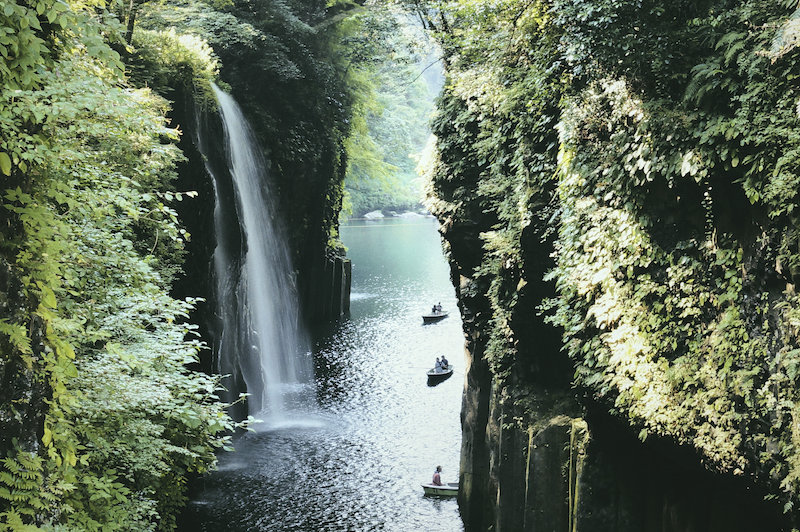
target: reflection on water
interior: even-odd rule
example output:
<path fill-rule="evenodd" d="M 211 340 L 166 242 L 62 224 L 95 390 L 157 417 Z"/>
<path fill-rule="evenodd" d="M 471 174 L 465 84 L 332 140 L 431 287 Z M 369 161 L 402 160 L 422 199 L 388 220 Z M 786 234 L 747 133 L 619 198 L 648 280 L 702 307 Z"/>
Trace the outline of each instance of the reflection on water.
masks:
<path fill-rule="evenodd" d="M 319 411 L 293 417 L 282 425 L 261 426 L 237 441 L 236 452 L 221 456 L 219 471 L 204 478 L 201 489 L 189 506 L 180 529 L 186 531 L 257 531 L 261 530 L 334 531 L 463 531 L 455 500 L 424 497 L 420 484 L 429 481 L 436 465 L 443 465 L 443 481 L 457 480 L 460 445 L 459 415 L 463 382 L 463 341 L 454 294 L 433 219 L 417 221 L 391 220 L 355 222 L 340 229 L 353 265 L 353 293 L 350 316 L 317 342 L 314 355 Z M 455 365 L 455 376 L 434 387 L 427 386 L 426 371 L 442 353 Z M 452 314 L 441 322 L 423 327 L 421 315 L 438 301 Z"/>

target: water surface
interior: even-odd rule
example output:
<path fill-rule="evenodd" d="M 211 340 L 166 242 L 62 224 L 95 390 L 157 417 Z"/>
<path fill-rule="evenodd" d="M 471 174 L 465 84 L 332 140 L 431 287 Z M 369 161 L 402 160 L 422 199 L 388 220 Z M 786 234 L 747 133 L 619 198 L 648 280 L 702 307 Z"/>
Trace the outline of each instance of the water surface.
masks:
<path fill-rule="evenodd" d="M 354 221 L 341 227 L 341 235 L 354 266 L 350 317 L 319 338 L 313 352 L 318 409 L 278 425 L 264 426 L 236 441 L 236 452 L 220 456 L 220 470 L 204 478 L 201 489 L 189 505 L 180 528 L 185 531 L 367 531 L 380 530 L 404 532 L 434 530 L 446 532 L 463 530 L 455 500 L 424 497 L 420 484 L 429 481 L 436 465 L 443 465 L 443 481 L 457 480 L 460 445 L 459 417 L 463 382 L 463 338 L 448 267 L 443 257 L 436 223 L 432 218 L 408 219 L 395 218 L 376 221 Z M 425 372 L 442 353 L 456 366 L 454 376 L 434 387 L 428 386 Z M 421 316 L 439 301 L 452 315 L 439 323 L 423 326 Z"/>

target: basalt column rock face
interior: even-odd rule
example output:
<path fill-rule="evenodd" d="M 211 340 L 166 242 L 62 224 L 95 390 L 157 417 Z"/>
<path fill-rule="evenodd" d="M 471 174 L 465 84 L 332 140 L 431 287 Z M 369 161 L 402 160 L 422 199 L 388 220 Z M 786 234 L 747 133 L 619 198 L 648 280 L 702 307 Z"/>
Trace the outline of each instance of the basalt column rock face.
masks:
<path fill-rule="evenodd" d="M 462 441 L 459 504 L 466 528 L 473 531 L 496 530 L 520 531 L 525 530 L 571 530 L 570 501 L 575 499 L 570 490 L 575 478 L 586 435 L 585 422 L 563 414 L 559 415 L 542 414 L 541 418 L 525 420 L 531 425 L 522 426 L 517 415 L 515 391 L 497 381 L 485 358 L 487 317 L 489 309 L 478 307 L 484 300 L 464 294 L 475 293 L 476 286 L 472 280 L 462 276 L 458 288 L 466 338 L 466 375 L 462 406 Z M 533 400 L 528 389 L 526 399 Z"/>
<path fill-rule="evenodd" d="M 462 296 L 461 305 L 465 320 L 467 371 L 461 413 L 463 436 L 461 453 L 459 506 L 467 531 L 642 532 L 718 532 L 791 529 L 778 506 L 764 503 L 764 491 L 740 479 L 712 474 L 699 464 L 696 455 L 665 440 L 640 441 L 625 424 L 598 409 L 580 407 L 576 399 L 565 394 L 556 399 L 553 391 L 519 384 L 515 387 L 500 384 L 485 361 L 485 336 L 477 326 L 481 314 L 468 305 L 477 301 Z M 471 282 L 462 276 L 459 287 L 460 294 L 469 291 Z"/>
<path fill-rule="evenodd" d="M 483 166 L 479 157 L 467 147 L 476 145 L 479 125 L 468 103 L 446 94 L 441 106 L 452 114 L 436 124 L 440 156 L 431 207 L 439 219 L 464 325 L 467 365 L 462 408 L 462 441 L 459 504 L 466 528 L 471 531 L 572 530 L 571 503 L 578 499 L 571 492 L 587 432 L 569 383 L 569 362 L 560 350 L 558 331 L 543 322 L 541 315 L 519 311 L 553 290 L 540 277 L 550 264 L 550 244 L 539 229 L 531 228 L 516 235 L 532 245 L 514 260 L 498 260 L 484 244 L 499 221 L 495 212 L 485 208 L 477 187 Z M 509 313 L 498 305 L 499 299 L 513 307 Z"/>
<path fill-rule="evenodd" d="M 492 516 L 492 511 L 489 467 L 490 455 L 486 432 L 489 420 L 489 401 L 492 394 L 491 374 L 485 361 L 481 359 L 481 354 L 485 348 L 485 340 L 478 325 L 479 316 L 469 307 L 465 297 L 470 281 L 463 277 L 459 287 L 460 303 L 466 339 L 465 360 L 466 373 L 461 415 L 462 431 L 462 444 L 460 470 L 460 484 L 459 501 L 462 515 L 466 523 L 483 523 Z"/>
<path fill-rule="evenodd" d="M 479 281 L 459 274 L 461 270 L 456 262 L 451 262 L 462 314 L 466 341 L 466 373 L 461 416 L 463 433 L 461 454 L 459 506 L 467 529 L 473 531 L 496 530 L 520 531 L 525 530 L 571 530 L 570 502 L 576 499 L 570 492 L 570 478 L 575 485 L 579 460 L 587 434 L 584 421 L 563 414 L 543 413 L 539 419 L 525 419 L 529 425 L 520 424 L 516 393 L 524 393 L 527 400 L 549 405 L 554 394 L 546 391 L 539 399 L 531 395 L 531 390 L 513 389 L 497 380 L 485 356 L 489 334 L 491 310 L 485 297 L 480 296 Z M 577 411 L 576 405 L 566 402 L 564 411 Z M 450 244 L 451 258 L 465 251 L 452 252 L 452 242 L 445 240 Z"/>
<path fill-rule="evenodd" d="M 307 273 L 309 280 L 304 284 L 306 288 L 305 299 L 305 313 L 309 323 L 319 323 L 337 319 L 349 313 L 352 272 L 352 264 L 348 258 L 323 256 L 317 259 Z"/>
<path fill-rule="evenodd" d="M 214 201 L 213 178 L 209 173 L 208 168 L 224 168 L 224 151 L 219 140 L 223 135 L 221 121 L 213 109 L 203 109 L 203 104 L 195 101 L 195 97 L 186 91 L 180 90 L 173 95 L 176 99 L 172 111 L 173 123 L 179 124 L 184 132 L 179 145 L 186 158 L 179 166 L 177 188 L 181 190 L 198 192 L 196 197 L 185 199 L 177 205 L 180 218 L 191 235 L 186 247 L 186 257 L 183 268 L 183 275 L 176 280 L 173 291 L 177 296 L 199 298 L 193 318 L 199 326 L 201 335 L 211 346 L 216 322 L 214 314 L 213 277 L 213 254 L 216 243 L 214 239 Z M 204 350 L 199 353 L 203 370 L 212 372 L 211 350 Z M 239 238 L 238 231 L 231 231 L 231 240 Z"/>
<path fill-rule="evenodd" d="M 782 505 L 763 500 L 770 488 L 742 472 L 713 470 L 695 448 L 670 437 L 644 432 L 594 388 L 574 382 L 576 366 L 563 347 L 564 329 L 548 320 L 547 301 L 559 295 L 548 273 L 557 267 L 553 257 L 558 237 L 547 224 L 558 226 L 560 211 L 551 208 L 552 187 L 523 198 L 526 209 L 519 209 L 518 188 L 502 189 L 501 183 L 515 180 L 501 176 L 492 181 L 484 160 L 477 153 L 480 107 L 456 94 L 445 94 L 440 107 L 444 114 L 435 127 L 439 145 L 431 206 L 439 221 L 464 324 L 467 365 L 461 417 L 463 433 L 461 456 L 459 505 L 467 531 L 596 532 L 791 531 L 791 515 L 783 515 Z M 502 213 L 525 212 L 523 220 L 503 219 Z M 599 326 L 595 333 L 605 341 L 609 338 Z M 573 254 L 593 251 L 589 243 Z M 501 201 L 487 195 L 486 190 L 504 197 Z M 603 378 L 601 370 L 588 383 Z M 668 408 L 655 402 L 653 408 Z"/>
<path fill-rule="evenodd" d="M 671 441 L 651 439 L 643 443 L 617 420 L 593 409 L 587 409 L 587 425 L 591 430 L 572 441 L 578 444 L 575 462 L 575 473 L 570 485 L 572 530 L 592 531 L 691 532 L 709 532 L 767 530 L 773 531 L 790 530 L 790 520 L 778 506 L 764 502 L 765 492 L 745 479 L 711 473 L 702 466 L 693 452 L 677 447 Z"/>

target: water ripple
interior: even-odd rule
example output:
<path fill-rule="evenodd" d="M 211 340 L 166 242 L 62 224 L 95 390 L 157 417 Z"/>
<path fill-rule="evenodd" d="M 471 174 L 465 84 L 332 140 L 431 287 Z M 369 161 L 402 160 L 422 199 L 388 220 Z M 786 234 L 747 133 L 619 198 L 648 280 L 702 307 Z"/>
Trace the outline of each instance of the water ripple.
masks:
<path fill-rule="evenodd" d="M 459 418 L 463 380 L 463 336 L 457 312 L 436 325 L 422 327 L 421 315 L 436 301 L 455 312 L 455 299 L 434 222 L 393 227 L 387 220 L 381 227 L 350 234 L 343 228 L 343 237 L 353 260 L 354 291 L 365 296 L 353 298 L 351 319 L 319 341 L 313 354 L 319 412 L 296 412 L 283 422 L 267 421 L 236 441 L 236 452 L 221 455 L 219 471 L 204 477 L 180 524 L 183 532 L 322 531 L 371 531 L 410 532 L 428 530 L 459 532 L 463 530 L 455 499 L 424 498 L 420 484 L 429 480 L 436 465 L 443 465 L 445 481 L 457 480 L 460 448 Z M 428 388 L 425 372 L 441 353 L 456 365 L 457 374 L 437 386 Z"/>

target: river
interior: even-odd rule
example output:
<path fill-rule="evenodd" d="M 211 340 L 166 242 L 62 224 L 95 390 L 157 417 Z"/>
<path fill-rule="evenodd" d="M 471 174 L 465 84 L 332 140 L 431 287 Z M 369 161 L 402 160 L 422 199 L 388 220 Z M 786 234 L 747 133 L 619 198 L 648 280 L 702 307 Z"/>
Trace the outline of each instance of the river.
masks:
<path fill-rule="evenodd" d="M 434 219 L 421 217 L 352 221 L 341 227 L 341 236 L 353 264 L 351 315 L 318 337 L 312 354 L 315 370 L 317 408 L 278 426 L 262 426 L 235 441 L 236 452 L 220 455 L 219 470 L 204 477 L 181 519 L 180 528 L 183 532 L 324 531 L 463 531 L 456 500 L 424 497 L 420 483 L 429 482 L 436 464 L 443 466 L 443 481 L 457 481 L 461 435 L 459 418 L 464 377 L 463 340 L 456 300 Z M 428 386 L 425 372 L 442 353 L 455 365 L 454 376 L 435 386 Z M 422 325 L 421 314 L 439 301 L 451 316 L 435 324 Z"/>

